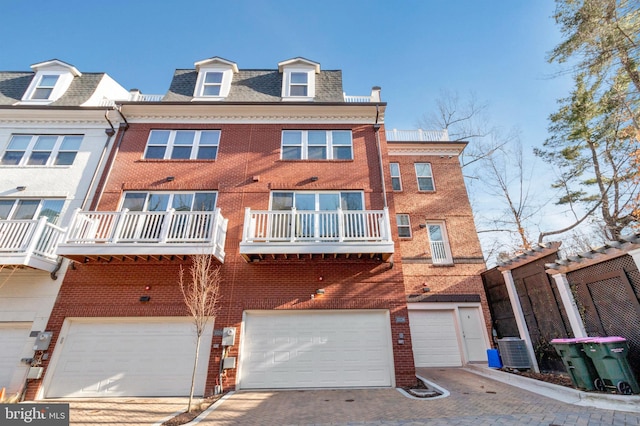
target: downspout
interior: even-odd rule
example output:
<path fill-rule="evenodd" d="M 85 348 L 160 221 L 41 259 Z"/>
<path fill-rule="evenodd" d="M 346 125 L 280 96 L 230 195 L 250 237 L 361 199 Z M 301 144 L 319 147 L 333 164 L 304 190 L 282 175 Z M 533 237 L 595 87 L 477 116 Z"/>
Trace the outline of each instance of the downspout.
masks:
<path fill-rule="evenodd" d="M 94 186 L 99 173 L 100 167 L 103 161 L 112 137 L 115 135 L 116 131 L 111 121 L 108 116 L 109 110 L 105 110 L 105 118 L 109 125 L 111 129 L 104 129 L 107 136 L 105 144 L 96 168 L 94 172 L 89 186 L 81 207 L 81 210 L 84 210 L 89 199 L 91 191 Z"/>
<path fill-rule="evenodd" d="M 106 172 L 104 175 L 104 185 L 108 181 L 110 174 L 112 170 L 115 159 L 119 151 L 125 132 L 129 128 L 129 124 L 126 118 L 121 111 L 121 106 L 117 106 L 115 109 L 120 115 L 124 122 L 120 124 L 118 134 L 118 139 L 115 146 L 113 153 L 108 160 L 108 164 L 106 166 Z M 93 203 L 93 208 L 97 208 L 101 200 L 102 195 L 103 191 L 101 189 L 98 194 L 98 198 Z"/>
<path fill-rule="evenodd" d="M 107 138 L 100 157 L 95 170 L 92 177 L 83 201 L 81 207 L 82 211 L 86 206 L 88 200 L 96 181 L 100 168 L 100 164 L 102 164 L 103 160 L 112 137 L 115 135 L 115 129 L 111 121 L 108 116 L 109 110 L 105 110 L 105 118 L 110 127 L 109 129 L 105 129 L 105 131 Z M 61 268 L 64 259 L 59 256 L 56 265 L 54 269 L 50 274 L 51 279 L 55 281 L 58 278 L 57 273 Z"/>
<path fill-rule="evenodd" d="M 380 173 L 382 188 L 384 207 L 387 208 L 388 206 L 385 181 L 384 170 L 381 147 L 381 143 L 379 133 L 381 126 L 382 125 L 378 123 L 379 119 L 379 104 L 376 104 L 376 115 L 375 122 L 373 128 L 375 133 L 377 146 L 378 156 L 380 168 Z"/>

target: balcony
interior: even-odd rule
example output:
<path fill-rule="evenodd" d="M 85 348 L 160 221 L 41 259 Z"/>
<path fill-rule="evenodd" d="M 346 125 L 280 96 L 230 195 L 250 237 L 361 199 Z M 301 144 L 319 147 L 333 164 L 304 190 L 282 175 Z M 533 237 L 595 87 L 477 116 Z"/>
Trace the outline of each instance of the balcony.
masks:
<path fill-rule="evenodd" d="M 240 244 L 240 253 L 246 260 L 251 262 L 266 259 L 313 258 L 331 257 L 335 258 L 378 259 L 386 261 L 394 251 L 394 244 L 391 236 L 388 209 L 380 210 L 347 210 L 323 211 L 293 210 L 275 211 L 254 211 L 246 208 L 242 240 Z"/>
<path fill-rule="evenodd" d="M 58 257 L 56 251 L 58 243 L 62 240 L 65 230 L 48 222 L 46 216 L 36 220 L 0 220 L 0 266 L 21 265 L 52 272 L 56 269 Z"/>
<path fill-rule="evenodd" d="M 408 130 L 400 130 L 394 129 L 392 130 L 387 130 L 385 135 L 388 142 L 426 142 L 449 141 L 448 129 L 438 130 L 424 130 L 420 129 Z"/>
<path fill-rule="evenodd" d="M 157 212 L 130 211 L 126 209 L 116 212 L 94 212 L 76 211 L 68 231 L 63 241 L 58 245 L 58 254 L 76 261 L 99 260 L 120 260 L 155 259 L 202 254 L 212 254 L 222 263 L 225 257 L 224 246 L 228 221 L 222 216 L 219 209 L 212 211 L 177 211 L 173 210 Z"/>

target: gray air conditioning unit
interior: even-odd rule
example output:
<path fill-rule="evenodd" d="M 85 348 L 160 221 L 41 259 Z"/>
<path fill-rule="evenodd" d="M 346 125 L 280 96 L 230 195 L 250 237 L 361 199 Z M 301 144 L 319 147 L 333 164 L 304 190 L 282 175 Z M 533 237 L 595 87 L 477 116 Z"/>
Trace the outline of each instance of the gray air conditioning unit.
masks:
<path fill-rule="evenodd" d="M 531 364 L 526 345 L 523 339 L 513 337 L 507 337 L 497 340 L 498 344 L 500 356 L 504 367 L 515 369 L 531 369 Z"/>

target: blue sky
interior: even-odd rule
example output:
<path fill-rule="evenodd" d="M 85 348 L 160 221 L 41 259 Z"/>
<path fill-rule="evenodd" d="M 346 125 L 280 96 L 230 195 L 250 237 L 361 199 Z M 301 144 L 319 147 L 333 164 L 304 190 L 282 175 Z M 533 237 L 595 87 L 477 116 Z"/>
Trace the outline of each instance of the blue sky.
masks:
<path fill-rule="evenodd" d="M 240 68 L 274 68 L 279 61 L 300 56 L 319 62 L 324 69 L 343 69 L 345 92 L 352 95 L 369 94 L 372 85 L 382 86 L 382 99 L 388 103 L 386 124 L 388 128 L 415 128 L 423 114 L 433 109 L 433 99 L 443 90 L 456 90 L 462 95 L 474 91 L 478 98 L 489 102 L 492 120 L 506 127 L 519 126 L 526 144 L 534 144 L 545 136 L 547 115 L 555 109 L 555 99 L 567 91 L 566 80 L 549 78 L 557 69 L 545 62 L 545 55 L 560 39 L 551 16 L 555 7 L 552 0 L 519 1 L 509 0 L 477 1 L 473 0 L 443 1 L 411 0 L 402 1 L 325 0 L 321 2 L 276 0 L 190 0 L 186 1 L 132 0 L 93 1 L 2 0 L 3 24 L 0 28 L 0 70 L 28 70 L 31 64 L 53 58 L 63 60 L 86 72 L 106 72 L 127 88 L 139 88 L 145 93 L 165 93 L 175 68 L 192 68 L 194 62 L 216 55 L 237 62 Z"/>
<path fill-rule="evenodd" d="M 443 90 L 456 91 L 462 96 L 473 92 L 478 99 L 488 103 L 491 122 L 506 129 L 518 128 L 526 151 L 541 145 L 547 136 L 547 118 L 556 108 L 557 99 L 567 95 L 570 85 L 569 76 L 555 77 L 560 68 L 547 63 L 546 55 L 561 39 L 553 18 L 554 0 L 447 0 L 324 0 L 320 2 L 280 0 L 192 0 L 174 1 L 152 0 L 113 0 L 106 2 L 86 0 L 3 0 L 1 11 L 4 18 L 0 30 L 0 71 L 29 70 L 32 64 L 54 58 L 70 63 L 85 72 L 106 72 L 127 89 L 136 88 L 147 94 L 165 94 L 175 68 L 193 68 L 193 63 L 216 55 L 236 62 L 240 68 L 274 69 L 280 61 L 300 56 L 319 62 L 323 69 L 342 69 L 345 92 L 350 95 L 369 95 L 372 86 L 382 86 L 382 99 L 388 103 L 385 124 L 388 129 L 412 129 L 418 127 L 420 118 L 435 108 L 435 100 Z M 545 217 L 550 223 L 542 227 L 548 229 L 565 220 L 564 211 Z M 539 189 L 548 188 L 548 183 L 536 182 Z"/>

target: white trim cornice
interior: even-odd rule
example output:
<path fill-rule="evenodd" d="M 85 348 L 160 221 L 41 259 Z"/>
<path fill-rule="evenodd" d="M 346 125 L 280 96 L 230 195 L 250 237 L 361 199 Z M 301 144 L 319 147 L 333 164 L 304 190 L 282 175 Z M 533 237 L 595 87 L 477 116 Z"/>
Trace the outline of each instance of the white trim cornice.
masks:
<path fill-rule="evenodd" d="M 308 115 L 293 116 L 277 115 L 246 115 L 242 116 L 234 115 L 215 115 L 210 115 L 145 115 L 127 116 L 127 122 L 132 123 L 170 123 L 174 122 L 199 124 L 214 123 L 218 124 L 225 123 L 252 124 L 268 124 L 272 123 L 293 124 L 297 123 L 314 124 L 341 123 L 366 124 L 374 124 L 374 118 L 368 115 L 360 116 L 350 116 L 332 115 L 326 116 Z"/>

